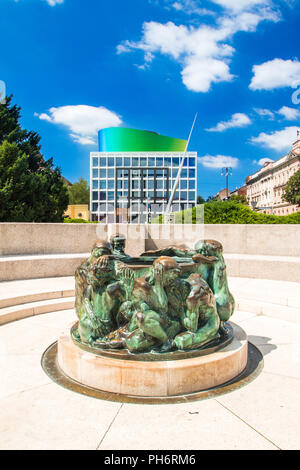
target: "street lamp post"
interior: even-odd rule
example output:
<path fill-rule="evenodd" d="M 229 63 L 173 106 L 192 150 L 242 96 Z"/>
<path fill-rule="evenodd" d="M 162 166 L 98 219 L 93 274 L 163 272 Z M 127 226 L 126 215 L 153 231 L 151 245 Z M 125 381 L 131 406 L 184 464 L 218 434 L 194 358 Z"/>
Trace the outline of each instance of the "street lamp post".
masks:
<path fill-rule="evenodd" d="M 223 167 L 221 172 L 221 176 L 226 176 L 226 199 L 228 199 L 228 176 L 232 176 L 232 168 L 230 167 Z"/>

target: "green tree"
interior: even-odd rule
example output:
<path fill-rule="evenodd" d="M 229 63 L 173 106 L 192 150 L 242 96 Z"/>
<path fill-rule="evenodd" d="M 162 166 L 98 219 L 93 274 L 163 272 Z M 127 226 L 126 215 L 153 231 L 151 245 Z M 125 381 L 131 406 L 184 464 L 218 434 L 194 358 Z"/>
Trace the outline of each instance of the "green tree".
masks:
<path fill-rule="evenodd" d="M 290 177 L 286 186 L 284 189 L 282 198 L 287 202 L 300 206 L 300 168 L 294 175 Z"/>
<path fill-rule="evenodd" d="M 90 195 L 90 191 L 88 183 L 84 178 L 80 177 L 78 182 L 76 182 L 70 187 L 68 187 L 69 199 L 69 203 L 72 204 L 89 204 Z"/>
<path fill-rule="evenodd" d="M 199 194 L 197 197 L 197 204 L 200 205 L 205 203 L 205 201 Z"/>
<path fill-rule="evenodd" d="M 248 205 L 247 199 L 245 195 L 233 195 L 229 197 L 229 201 L 232 202 L 238 203 L 246 205 Z"/>
<path fill-rule="evenodd" d="M 21 128 L 19 123 L 20 115 L 20 107 L 11 103 L 13 96 L 9 96 L 0 106 L 0 222 L 61 222 L 63 214 L 68 204 L 68 192 L 62 179 L 60 169 L 53 166 L 53 159 L 45 161 L 40 151 L 40 138 L 38 134 Z"/>

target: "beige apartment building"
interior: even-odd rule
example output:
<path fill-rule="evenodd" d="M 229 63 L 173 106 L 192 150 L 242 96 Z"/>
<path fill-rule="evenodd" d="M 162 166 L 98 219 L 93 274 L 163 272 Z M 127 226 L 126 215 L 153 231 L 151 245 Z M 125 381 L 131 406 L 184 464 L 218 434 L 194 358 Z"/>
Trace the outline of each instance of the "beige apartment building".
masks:
<path fill-rule="evenodd" d="M 282 200 L 283 190 L 289 179 L 296 171 L 300 169 L 300 140 L 298 136 L 297 140 L 293 145 L 292 149 L 288 154 L 273 162 L 266 162 L 260 170 L 253 174 L 247 177 L 246 181 L 247 193 L 247 199 L 249 204 L 252 208 L 256 208 L 261 212 L 277 215 L 286 215 L 300 210 L 300 208 Z"/>

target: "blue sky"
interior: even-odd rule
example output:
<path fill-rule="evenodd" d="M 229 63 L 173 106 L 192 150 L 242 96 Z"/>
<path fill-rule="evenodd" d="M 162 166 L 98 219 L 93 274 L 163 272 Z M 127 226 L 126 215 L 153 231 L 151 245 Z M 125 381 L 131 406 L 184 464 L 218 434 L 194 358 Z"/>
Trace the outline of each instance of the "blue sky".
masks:
<path fill-rule="evenodd" d="M 244 183 L 246 176 L 259 169 L 265 158 L 274 160 L 287 153 L 296 137 L 296 132 L 300 119 L 300 69 L 299 42 L 300 0 L 279 1 L 273 0 L 109 0 L 0 0 L 0 36 L 1 40 L 0 79 L 5 82 L 7 91 L 22 108 L 22 124 L 28 129 L 37 131 L 42 137 L 42 151 L 46 158 L 53 157 L 65 177 L 74 182 L 81 176 L 89 178 L 89 151 L 97 151 L 96 132 L 98 128 L 119 125 L 154 131 L 174 137 L 187 138 L 195 114 L 198 110 L 198 118 L 189 148 L 199 155 L 198 193 L 205 197 L 213 195 L 225 186 L 225 178 L 220 175 L 222 166 L 232 166 L 231 189 Z"/>

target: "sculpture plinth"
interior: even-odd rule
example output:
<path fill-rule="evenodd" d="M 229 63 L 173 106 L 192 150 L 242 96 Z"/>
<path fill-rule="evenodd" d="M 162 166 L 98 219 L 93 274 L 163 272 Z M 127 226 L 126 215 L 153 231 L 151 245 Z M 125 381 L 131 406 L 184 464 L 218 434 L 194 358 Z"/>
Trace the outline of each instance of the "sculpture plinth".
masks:
<path fill-rule="evenodd" d="M 125 358 L 121 359 L 121 354 L 117 357 L 87 351 L 75 345 L 68 332 L 60 337 L 58 343 L 58 363 L 63 372 L 73 380 L 83 385 L 94 389 L 112 393 L 141 397 L 172 397 L 180 395 L 186 395 L 219 386 L 231 380 L 243 371 L 247 363 L 247 337 L 244 331 L 232 323 L 234 337 L 225 347 L 209 354 L 201 355 L 200 350 L 197 356 L 194 350 L 194 358 L 191 352 L 186 355 L 182 352 L 182 359 L 172 359 L 165 357 L 172 353 L 161 354 L 162 357 L 153 359 L 149 358 L 150 353 L 137 355 L 143 357 Z M 144 359 L 148 356 L 149 361 Z"/>
<path fill-rule="evenodd" d="M 137 396 L 155 397 L 188 394 L 212 388 L 231 380 L 243 371 L 247 363 L 247 338 L 242 328 L 227 322 L 234 311 L 234 300 L 228 288 L 225 264 L 220 243 L 212 240 L 203 240 L 197 243 L 194 250 L 171 247 L 163 250 L 143 253 L 140 258 L 133 259 L 124 253 L 125 239 L 116 235 L 112 240 L 112 247 L 107 241 L 97 241 L 90 256 L 76 271 L 76 311 L 78 321 L 67 334 L 58 340 L 58 362 L 61 369 L 68 377 L 86 386 L 107 392 Z"/>

